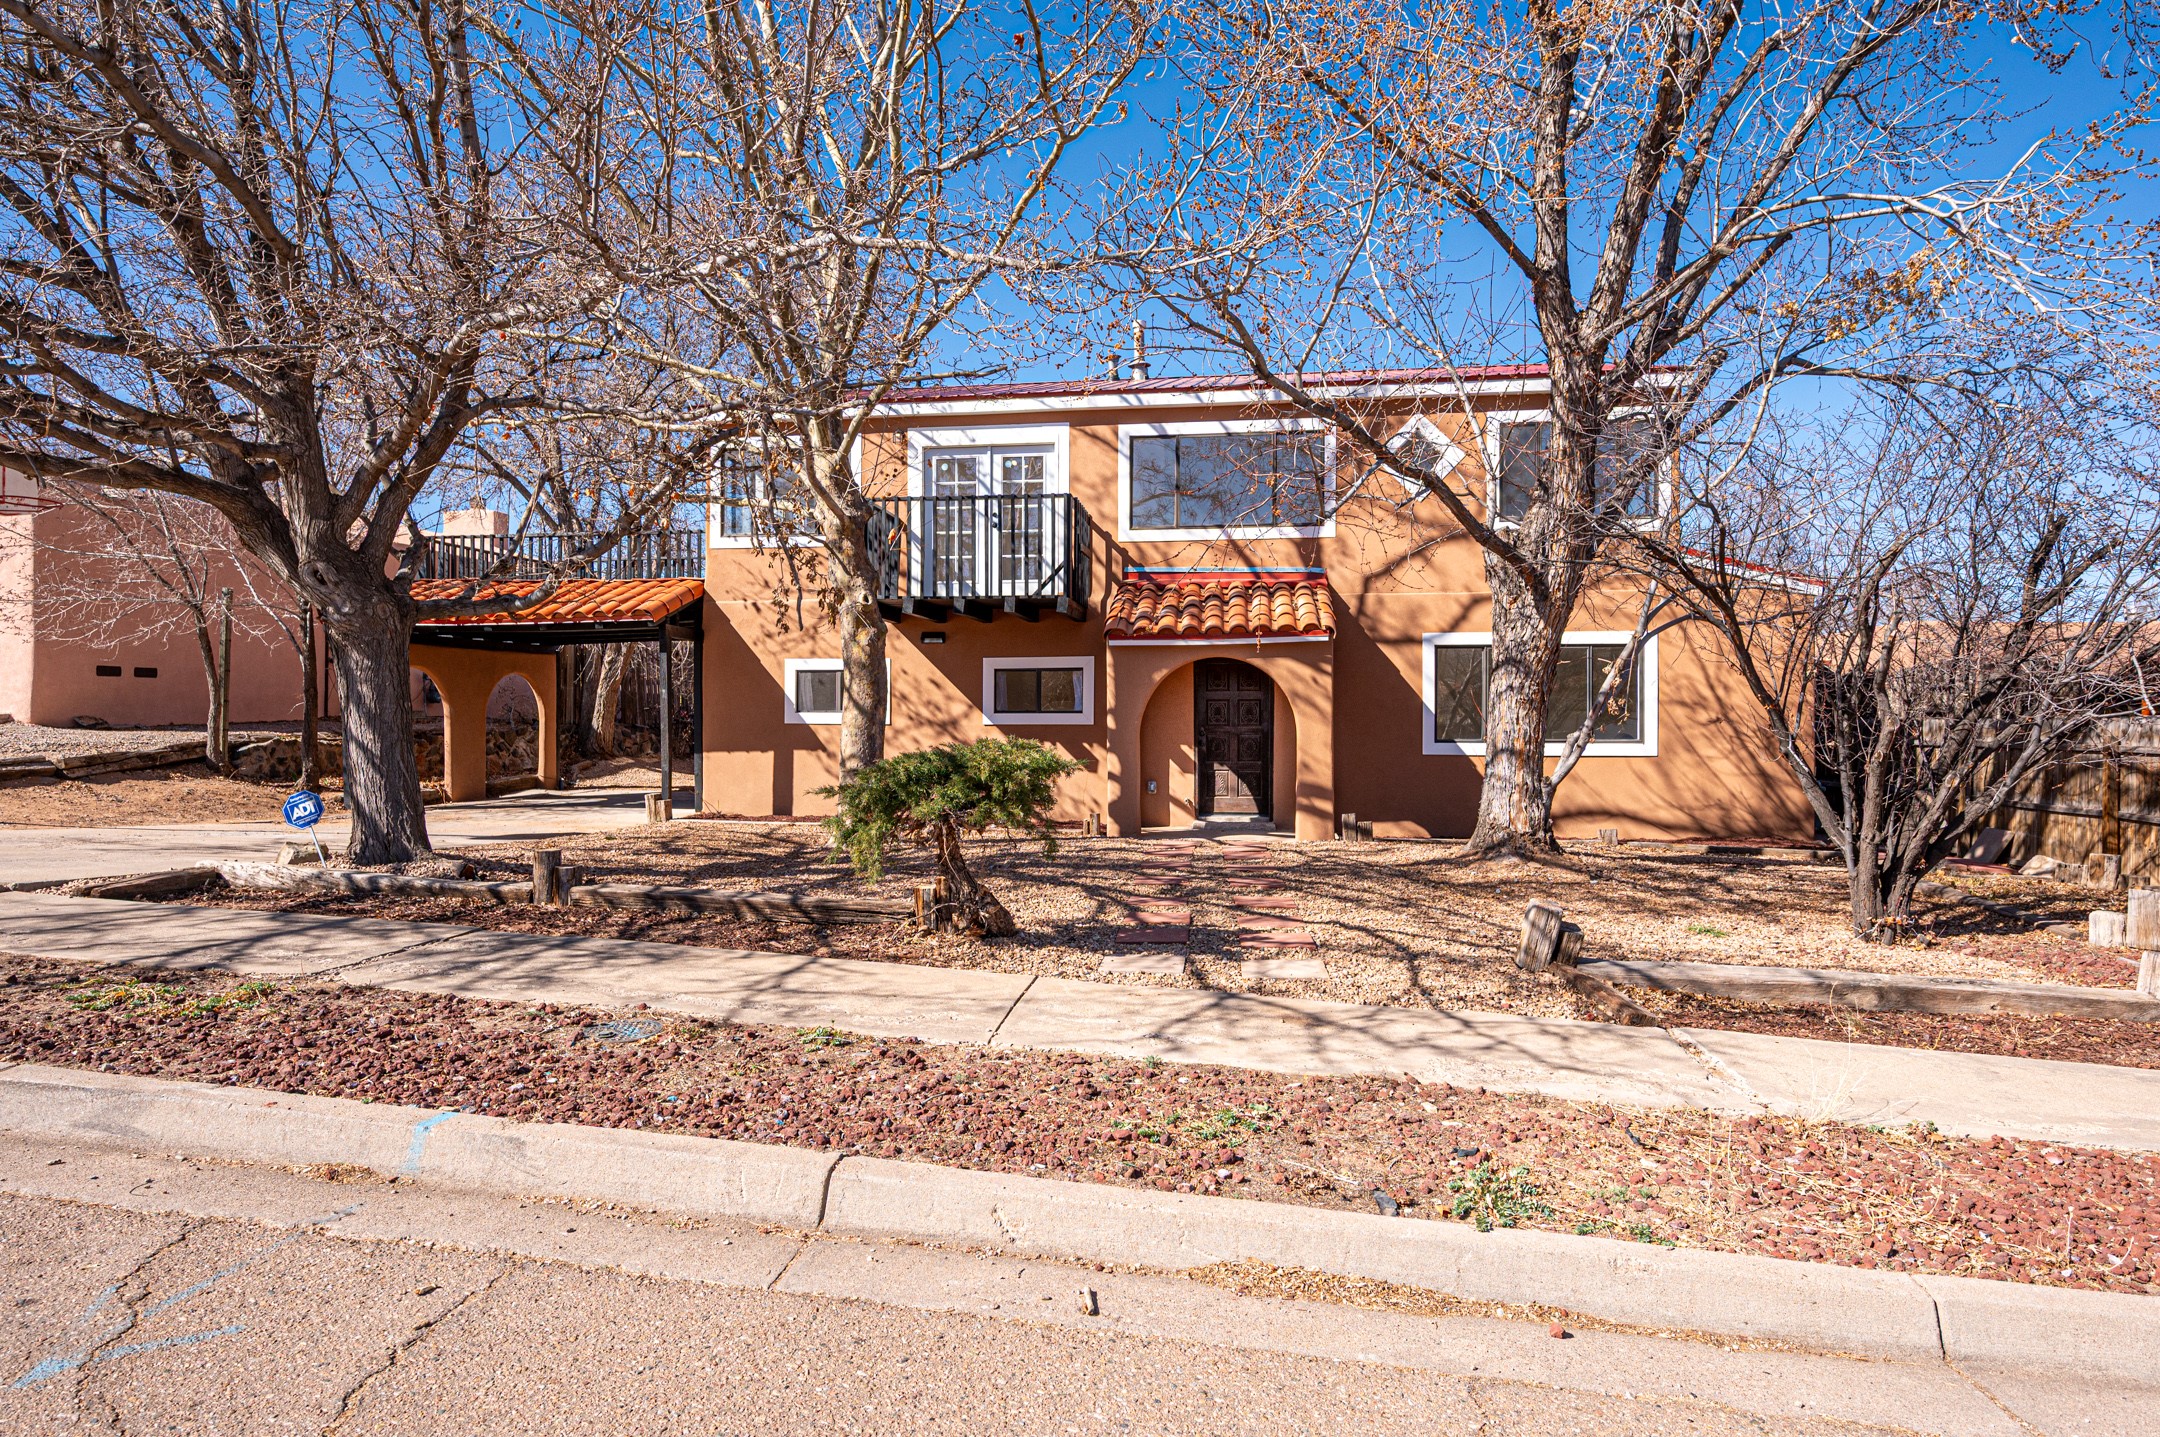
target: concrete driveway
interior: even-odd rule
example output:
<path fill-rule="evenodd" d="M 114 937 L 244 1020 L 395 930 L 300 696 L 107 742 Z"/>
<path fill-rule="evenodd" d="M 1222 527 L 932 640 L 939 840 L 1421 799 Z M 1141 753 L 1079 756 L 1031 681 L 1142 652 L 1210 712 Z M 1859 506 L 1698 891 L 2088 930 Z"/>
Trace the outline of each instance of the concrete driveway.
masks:
<path fill-rule="evenodd" d="M 271 859 L 282 843 L 302 837 L 271 812 L 260 822 L 89 828 L 0 828 L 0 882 L 66 880 L 156 871 L 206 862 Z M 635 826 L 644 823 L 643 793 L 623 790 L 534 791 L 499 798 L 428 808 L 428 831 L 439 853 L 483 843 L 521 842 Z M 339 847 L 346 841 L 350 820 L 340 812 L 325 819 L 317 829 L 326 846 Z M 679 811 L 689 808 L 688 790 L 677 789 Z"/>

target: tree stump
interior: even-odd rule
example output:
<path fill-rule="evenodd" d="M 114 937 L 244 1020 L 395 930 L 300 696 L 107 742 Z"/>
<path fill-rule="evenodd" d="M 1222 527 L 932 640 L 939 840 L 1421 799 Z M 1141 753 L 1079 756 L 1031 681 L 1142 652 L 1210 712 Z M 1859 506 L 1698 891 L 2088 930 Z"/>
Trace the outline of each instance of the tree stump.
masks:
<path fill-rule="evenodd" d="M 2124 946 L 2143 951 L 2160 950 L 2160 889 L 2148 888 L 2137 888 L 2129 891 L 2127 903 L 2127 917 L 2124 940 Z"/>
<path fill-rule="evenodd" d="M 532 901 L 535 905 L 551 906 L 557 903 L 559 891 L 558 878 L 561 865 L 561 850 L 544 848 L 534 850 Z"/>
<path fill-rule="evenodd" d="M 1557 905 L 1537 900 L 1526 907 L 1521 943 L 1516 960 L 1519 968 L 1533 972 L 1545 971 L 1560 954 L 1563 934 L 1567 926 L 1562 909 Z"/>

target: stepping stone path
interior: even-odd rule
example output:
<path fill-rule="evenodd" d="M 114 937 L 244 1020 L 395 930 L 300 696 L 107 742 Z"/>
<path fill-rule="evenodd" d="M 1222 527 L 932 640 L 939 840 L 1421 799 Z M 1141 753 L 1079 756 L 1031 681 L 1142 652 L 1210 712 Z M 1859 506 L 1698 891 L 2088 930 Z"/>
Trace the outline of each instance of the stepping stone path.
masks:
<path fill-rule="evenodd" d="M 1300 926 L 1295 900 L 1273 891 L 1280 887 L 1274 880 L 1255 876 L 1224 879 L 1224 886 L 1236 890 L 1228 901 L 1238 915 L 1237 938 L 1241 951 L 1241 972 L 1246 981 L 1323 979 L 1327 974 L 1312 934 Z M 1259 846 L 1231 844 L 1224 848 L 1224 859 L 1235 868 L 1255 867 L 1269 852 Z"/>
<path fill-rule="evenodd" d="M 1152 873 L 1127 880 L 1134 895 L 1130 901 L 1131 922 L 1113 936 L 1116 943 L 1127 950 L 1106 955 L 1100 970 L 1105 974 L 1149 974 L 1175 976 L 1183 974 L 1192 913 L 1185 897 L 1194 845 L 1189 842 L 1164 843 L 1164 852 L 1154 861 Z"/>
<path fill-rule="evenodd" d="M 1247 981 L 1321 979 L 1327 976 L 1312 934 L 1299 925 L 1296 900 L 1281 894 L 1279 881 L 1261 874 L 1239 872 L 1258 868 L 1271 850 L 1249 842 L 1232 841 L 1211 852 L 1230 873 L 1211 875 L 1210 886 L 1228 892 L 1228 903 L 1237 913 L 1237 940 L 1241 950 L 1241 970 Z M 1166 843 L 1150 874 L 1129 879 L 1131 922 L 1114 935 L 1121 950 L 1105 957 L 1101 971 L 1106 974 L 1155 974 L 1175 976 L 1183 973 L 1191 925 L 1192 856 L 1200 848 L 1197 842 Z"/>

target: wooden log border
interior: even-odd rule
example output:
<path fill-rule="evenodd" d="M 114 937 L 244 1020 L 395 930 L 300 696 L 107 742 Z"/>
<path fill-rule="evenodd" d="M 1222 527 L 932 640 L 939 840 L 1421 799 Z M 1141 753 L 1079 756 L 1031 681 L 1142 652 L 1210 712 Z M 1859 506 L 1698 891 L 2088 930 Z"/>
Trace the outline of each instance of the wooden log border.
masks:
<path fill-rule="evenodd" d="M 632 910 L 693 912 L 742 918 L 823 923 L 882 923 L 913 919 L 917 908 L 912 894 L 905 898 L 766 892 L 735 892 L 703 888 L 623 884 L 581 884 L 569 889 L 569 903 Z"/>
<path fill-rule="evenodd" d="M 1820 970 L 1748 965 L 1598 959 L 1583 962 L 1577 971 L 1618 987 L 1633 987 L 1784 1006 L 1805 1005 L 1952 1015 L 2018 1014 L 2027 1016 L 2100 1018 L 2160 1023 L 2160 999 L 2128 990 L 1877 973 L 1853 970 Z"/>

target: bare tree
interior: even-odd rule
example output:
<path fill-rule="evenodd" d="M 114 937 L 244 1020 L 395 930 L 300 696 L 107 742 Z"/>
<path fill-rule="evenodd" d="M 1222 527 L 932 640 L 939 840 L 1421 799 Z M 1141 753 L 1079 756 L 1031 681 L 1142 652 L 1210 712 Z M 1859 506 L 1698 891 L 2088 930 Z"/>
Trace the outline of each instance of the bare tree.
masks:
<path fill-rule="evenodd" d="M 506 174 L 507 157 L 530 139 L 485 88 L 501 46 L 470 0 L 225 0 L 114 7 L 81 0 L 0 0 L 0 462 L 34 475 L 197 499 L 222 513 L 243 545 L 307 601 L 333 644 L 345 727 L 346 786 L 357 862 L 398 862 L 428 848 L 412 739 L 407 650 L 416 610 L 395 546 L 410 506 L 478 424 L 543 402 L 495 341 L 508 325 L 530 323 L 579 302 L 579 276 L 551 263 Z"/>
<path fill-rule="evenodd" d="M 1760 8 L 1735 0 L 1532 0 L 1526 5 L 1199 1 L 1185 10 L 1206 108 L 1151 175 L 1163 202 L 1126 248 L 1149 256 L 1135 283 L 1195 338 L 1345 437 L 1351 455 L 1423 487 L 1435 520 L 1480 545 L 1493 606 L 1486 764 L 1473 853 L 1550 851 L 1552 784 L 1545 771 L 1548 708 L 1564 630 L 1607 542 L 1656 522 L 1666 459 L 1799 376 L 1911 380 L 1880 362 L 1884 344 L 1926 327 L 1962 290 L 1994 279 L 2065 315 L 2120 284 L 2121 238 L 2087 224 L 2126 165 L 2110 149 L 2134 115 L 2032 148 L 2001 173 L 1975 177 L 1970 161 L 2003 112 L 1992 78 L 1972 58 L 1984 12 L 1942 0 L 1831 0 Z M 1428 464 L 1375 421 L 1372 400 L 1410 382 L 1453 391 L 1464 429 L 1488 436 Z M 1506 377 L 1470 373 L 1485 360 L 1533 362 L 1540 414 L 1501 429 L 1481 419 Z"/>
<path fill-rule="evenodd" d="M 845 775 L 882 754 L 885 625 L 878 604 L 887 527 L 856 471 L 855 449 L 870 414 L 895 386 L 944 372 L 980 372 L 1000 362 L 983 329 L 956 340 L 954 322 L 1000 281 L 1056 263 L 1069 242 L 1062 215 L 1046 213 L 1059 169 L 1082 138 L 1119 112 L 1115 97 L 1147 51 L 1151 0 L 1080 0 L 1051 14 L 1033 2 L 861 0 L 798 8 L 754 0 L 729 8 L 661 0 L 602 5 L 585 0 L 557 12 L 559 47 L 525 70 L 529 112 L 552 116 L 556 196 L 546 208 L 565 225 L 565 250 L 619 287 L 585 334 L 592 345 L 645 359 L 672 381 L 651 421 L 731 437 L 763 472 L 741 503 L 806 516 L 825 559 L 818 600 L 837 626 L 845 668 L 839 762 Z M 787 533 L 789 516 L 763 529 Z"/>
<path fill-rule="evenodd" d="M 1905 931 L 1916 884 L 2035 774 L 2088 743 L 2101 719 L 2137 714 L 2149 701 L 2141 677 L 2160 654 L 2160 490 L 2149 428 L 2079 391 L 2047 394 L 2028 384 L 1938 407 L 1907 397 L 1844 415 L 1828 440 L 1762 442 L 1705 490 L 1687 496 L 1677 531 L 1641 536 L 1640 550 L 1693 614 L 1714 626 L 1774 735 L 1780 758 L 1848 867 L 1853 930 L 1878 939 Z"/>

